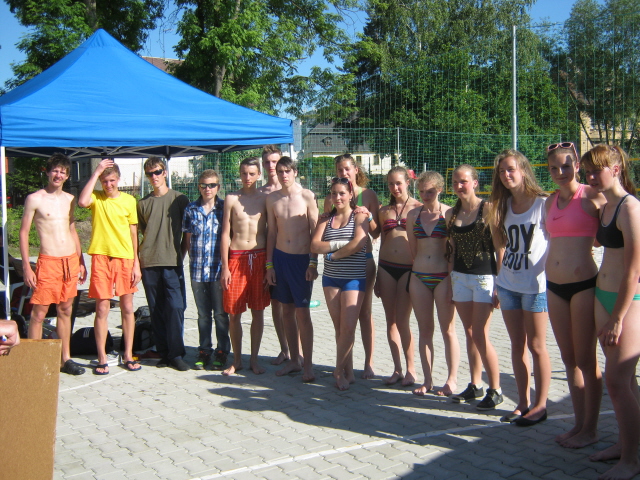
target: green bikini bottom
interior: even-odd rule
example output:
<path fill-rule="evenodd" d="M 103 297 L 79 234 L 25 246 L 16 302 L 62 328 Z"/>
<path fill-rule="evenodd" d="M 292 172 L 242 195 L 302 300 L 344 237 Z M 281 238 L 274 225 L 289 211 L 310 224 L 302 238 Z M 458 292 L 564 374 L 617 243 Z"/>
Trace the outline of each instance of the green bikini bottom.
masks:
<path fill-rule="evenodd" d="M 618 292 L 605 291 L 597 287 L 595 289 L 595 296 L 610 315 L 612 312 L 618 296 Z M 635 294 L 632 301 L 640 301 L 640 294 Z"/>

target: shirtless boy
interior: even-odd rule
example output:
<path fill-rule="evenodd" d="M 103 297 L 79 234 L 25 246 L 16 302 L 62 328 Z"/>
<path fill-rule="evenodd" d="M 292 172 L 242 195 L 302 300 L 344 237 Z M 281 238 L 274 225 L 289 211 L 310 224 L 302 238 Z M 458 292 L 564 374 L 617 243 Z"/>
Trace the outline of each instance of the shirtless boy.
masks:
<path fill-rule="evenodd" d="M 284 156 L 277 162 L 276 171 L 282 188 L 267 196 L 268 235 L 267 242 L 267 281 L 274 286 L 272 296 L 283 305 L 283 319 L 290 352 L 290 360 L 276 374 L 280 376 L 305 369 L 302 378 L 304 382 L 311 382 L 315 379 L 312 361 L 313 339 L 313 330 L 309 307 L 313 282 L 317 277 L 317 256 L 310 253 L 311 236 L 315 229 L 318 218 L 318 210 L 314 193 L 296 184 L 297 167 L 291 158 Z M 298 334 L 302 344 L 303 359 L 298 344 Z"/>
<path fill-rule="evenodd" d="M 61 372 L 73 375 L 82 375 L 86 370 L 70 359 L 71 316 L 73 299 L 77 294 L 77 284 L 86 281 L 86 272 L 79 239 L 75 227 L 74 211 L 76 202 L 74 196 L 62 190 L 64 182 L 68 179 L 71 163 L 65 155 L 57 153 L 47 160 L 46 171 L 48 182 L 46 187 L 30 195 L 26 198 L 20 233 L 20 248 L 24 273 L 24 283 L 34 290 L 30 303 L 33 304 L 29 326 L 29 339 L 42 339 L 42 324 L 50 305 L 56 303 L 57 313 L 56 332 L 62 342 L 61 363 Z M 41 242 L 36 271 L 34 274 L 29 261 L 29 232 L 33 221 Z"/>
<path fill-rule="evenodd" d="M 276 170 L 276 164 L 282 156 L 282 151 L 275 145 L 267 145 L 263 147 L 262 156 L 262 164 L 263 170 L 267 176 L 267 184 L 259 188 L 258 191 L 267 194 L 271 193 L 280 189 L 281 187 Z M 281 351 L 277 357 L 270 363 L 274 365 L 279 365 L 290 359 L 290 353 L 284 327 L 282 312 L 282 306 L 278 300 L 271 298 L 272 317 L 277 336 L 281 347 Z"/>
<path fill-rule="evenodd" d="M 80 194 L 78 201 L 79 206 L 92 209 L 92 236 L 88 252 L 92 257 L 89 297 L 96 299 L 96 314 L 94 322 L 98 361 L 93 373 L 97 375 L 107 375 L 109 371 L 105 346 L 108 330 L 108 316 L 110 308 L 110 299 L 119 296 L 124 343 L 123 364 L 128 371 L 138 371 L 142 367 L 132 358 L 132 351 L 135 323 L 133 308 L 133 294 L 138 290 L 136 286 L 141 281 L 141 272 L 138 257 L 138 239 L 136 201 L 134 197 L 118 190 L 120 171 L 112 159 L 105 158 L 101 161 Z M 94 186 L 99 179 L 103 190 L 94 192 Z"/>
<path fill-rule="evenodd" d="M 241 316 L 248 306 L 252 311 L 250 367 L 255 374 L 262 374 L 265 370 L 258 363 L 258 354 L 264 327 L 264 309 L 270 304 L 270 297 L 264 281 L 266 254 L 266 195 L 257 190 L 256 183 L 260 176 L 260 158 L 250 157 L 243 160 L 240 164 L 241 189 L 225 196 L 223 222 L 221 237 L 221 251 L 223 298 L 224 309 L 230 316 L 229 330 L 234 358 L 233 364 L 227 369 L 223 371 L 223 375 L 232 375 L 243 368 L 242 359 L 242 335 Z"/>

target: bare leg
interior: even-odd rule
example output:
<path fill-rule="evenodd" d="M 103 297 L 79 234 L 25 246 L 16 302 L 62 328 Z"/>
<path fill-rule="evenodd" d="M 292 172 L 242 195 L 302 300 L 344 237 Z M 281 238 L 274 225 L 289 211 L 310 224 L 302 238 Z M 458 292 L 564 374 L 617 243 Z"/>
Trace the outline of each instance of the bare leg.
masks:
<path fill-rule="evenodd" d="M 529 412 L 522 417 L 532 420 L 536 420 L 543 416 L 546 412 L 546 404 L 551 381 L 551 366 L 549 357 L 546 346 L 546 327 L 548 320 L 548 314 L 545 312 L 536 313 L 524 311 L 523 316 L 527 339 L 528 348 L 531 353 L 534 369 L 535 392 L 536 394 L 535 401 Z"/>
<path fill-rule="evenodd" d="M 489 388 L 496 390 L 500 388 L 500 377 L 498 357 L 496 352 L 490 341 L 490 330 L 491 316 L 493 309 L 492 304 L 485 303 L 473 302 L 473 340 L 480 355 L 489 380 Z"/>
<path fill-rule="evenodd" d="M 96 343 L 98 358 L 98 364 L 107 364 L 107 357 L 105 348 L 108 330 L 108 315 L 110 308 L 110 299 L 96 299 L 96 314 L 94 322 L 94 328 Z M 96 368 L 96 373 L 109 373 L 109 367 L 100 368 Z"/>
<path fill-rule="evenodd" d="M 302 378 L 303 382 L 312 382 L 315 380 L 315 376 L 313 368 L 313 326 L 310 314 L 310 309 L 308 308 L 295 308 L 295 317 L 297 321 L 300 334 L 300 339 L 304 356 L 303 365 L 303 374 Z"/>
<path fill-rule="evenodd" d="M 32 310 L 29 322 L 28 331 L 28 339 L 42 339 L 43 326 L 43 322 L 47 312 L 49 308 L 49 305 L 43 305 L 33 304 Z"/>
<path fill-rule="evenodd" d="M 397 310 L 397 304 L 401 301 L 396 297 L 397 291 L 397 283 L 393 277 L 383 269 L 379 269 L 378 274 L 378 280 L 380 288 L 380 294 L 385 314 L 387 329 L 387 336 L 394 365 L 394 370 L 391 376 L 384 379 L 387 385 L 395 384 L 399 380 L 404 378 L 401 360 L 402 339 L 399 326 L 396 320 Z"/>
<path fill-rule="evenodd" d="M 413 393 L 417 395 L 423 395 L 429 392 L 433 386 L 432 373 L 432 369 L 434 358 L 433 346 L 434 322 L 434 306 L 433 293 L 418 279 L 412 275 L 410 282 L 410 291 L 412 303 L 415 307 L 414 312 L 418 323 L 419 331 L 419 349 L 424 377 L 424 382 L 422 386 L 415 389 Z"/>
<path fill-rule="evenodd" d="M 286 362 L 284 364 L 282 368 L 276 372 L 276 375 L 281 376 L 294 372 L 298 372 L 302 370 L 303 361 L 298 342 L 299 335 L 298 324 L 296 317 L 296 310 L 294 304 L 281 304 L 283 309 L 283 321 L 284 323 L 286 336 L 290 351 L 290 359 Z"/>
<path fill-rule="evenodd" d="M 242 359 L 242 338 L 243 334 L 241 322 L 241 314 L 229 314 L 229 333 L 232 346 L 234 360 L 232 365 L 230 367 L 223 371 L 223 375 L 228 376 L 235 374 L 238 371 L 242 370 L 243 366 Z"/>
<path fill-rule="evenodd" d="M 455 305 L 464 328 L 465 332 L 466 348 L 470 369 L 471 383 L 479 387 L 482 382 L 482 360 L 473 338 L 473 327 L 475 302 L 456 302 Z"/>
<path fill-rule="evenodd" d="M 133 308 L 133 294 L 128 294 L 120 296 L 120 303 L 122 323 L 124 344 L 123 361 L 133 361 L 133 353 L 132 349 L 133 345 L 135 326 L 135 318 Z M 138 369 L 139 365 L 137 362 L 126 367 L 131 370 Z"/>
<path fill-rule="evenodd" d="M 375 262 L 372 258 L 367 260 L 366 275 L 367 280 L 365 290 L 365 295 L 362 304 L 359 316 L 359 321 L 365 357 L 364 369 L 362 375 L 362 379 L 370 379 L 374 378 L 373 359 L 375 331 L 374 326 L 374 322 L 372 314 L 372 309 L 373 291 L 375 283 L 376 273 L 376 266 Z"/>
<path fill-rule="evenodd" d="M 250 367 L 254 374 L 263 374 L 266 370 L 258 364 L 258 356 L 264 329 L 264 310 L 252 310 L 251 339 L 251 348 Z"/>
<path fill-rule="evenodd" d="M 460 359 L 460 348 L 457 336 L 455 330 L 455 325 L 454 318 L 455 308 L 454 304 L 450 302 L 451 280 L 449 275 L 434 290 L 434 298 L 437 309 L 438 319 L 445 346 L 445 356 L 448 369 L 448 377 L 444 386 L 436 392 L 436 395 L 443 396 L 451 396 L 457 387 L 457 376 Z"/>
<path fill-rule="evenodd" d="M 514 411 L 521 412 L 529 407 L 530 399 L 529 387 L 530 385 L 530 368 L 527 347 L 527 334 L 524 325 L 523 316 L 524 312 L 521 310 L 502 310 L 503 317 L 511 342 L 511 358 L 518 391 L 518 403 Z"/>
<path fill-rule="evenodd" d="M 70 351 L 71 321 L 71 316 L 74 298 L 73 296 L 72 298 L 57 305 L 57 310 L 56 331 L 57 335 L 61 340 L 62 347 L 61 358 L 61 367 L 68 360 L 71 358 Z M 43 326 L 41 322 L 39 326 Z"/>
<path fill-rule="evenodd" d="M 350 360 L 352 363 L 351 354 L 355 337 L 355 330 L 362 301 L 365 293 L 355 290 L 342 291 L 340 295 L 340 317 L 339 321 L 340 327 L 337 343 L 336 386 L 339 390 L 347 390 L 351 384 L 349 376 L 353 377 L 352 366 L 349 366 Z"/>
<path fill-rule="evenodd" d="M 272 318 L 281 349 L 279 355 L 271 361 L 271 365 L 280 365 L 285 361 L 290 359 L 290 354 L 283 321 L 282 306 L 278 300 L 272 299 L 271 302 Z"/>

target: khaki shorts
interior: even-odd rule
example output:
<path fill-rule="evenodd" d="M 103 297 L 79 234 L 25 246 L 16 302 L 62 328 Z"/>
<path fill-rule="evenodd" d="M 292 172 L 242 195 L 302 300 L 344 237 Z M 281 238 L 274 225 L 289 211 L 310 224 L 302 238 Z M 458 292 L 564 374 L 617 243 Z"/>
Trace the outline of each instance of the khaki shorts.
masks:
<path fill-rule="evenodd" d="M 77 295 L 77 289 L 79 270 L 79 259 L 77 254 L 73 254 L 65 257 L 58 257 L 43 255 L 38 256 L 36 271 L 36 286 L 29 303 L 40 305 L 45 305 L 58 304 L 64 302 Z"/>
<path fill-rule="evenodd" d="M 137 288 L 132 282 L 133 259 L 127 259 L 111 257 L 95 254 L 92 257 L 91 276 L 90 280 L 89 297 L 99 299 L 109 299 L 115 297 L 137 292 Z"/>

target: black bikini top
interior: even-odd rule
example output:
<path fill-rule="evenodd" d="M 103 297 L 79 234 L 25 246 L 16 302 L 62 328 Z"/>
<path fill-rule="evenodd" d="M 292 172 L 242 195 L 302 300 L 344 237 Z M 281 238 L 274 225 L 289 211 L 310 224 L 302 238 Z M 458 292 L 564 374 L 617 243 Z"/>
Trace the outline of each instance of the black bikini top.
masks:
<path fill-rule="evenodd" d="M 609 224 L 605 226 L 602 221 L 604 215 L 604 211 L 607 205 L 603 207 L 596 236 L 597 241 L 603 246 L 607 248 L 620 248 L 624 247 L 624 240 L 622 232 L 617 227 L 616 222 L 620 207 L 629 194 L 628 194 L 620 200 L 617 206 L 613 217 Z"/>

